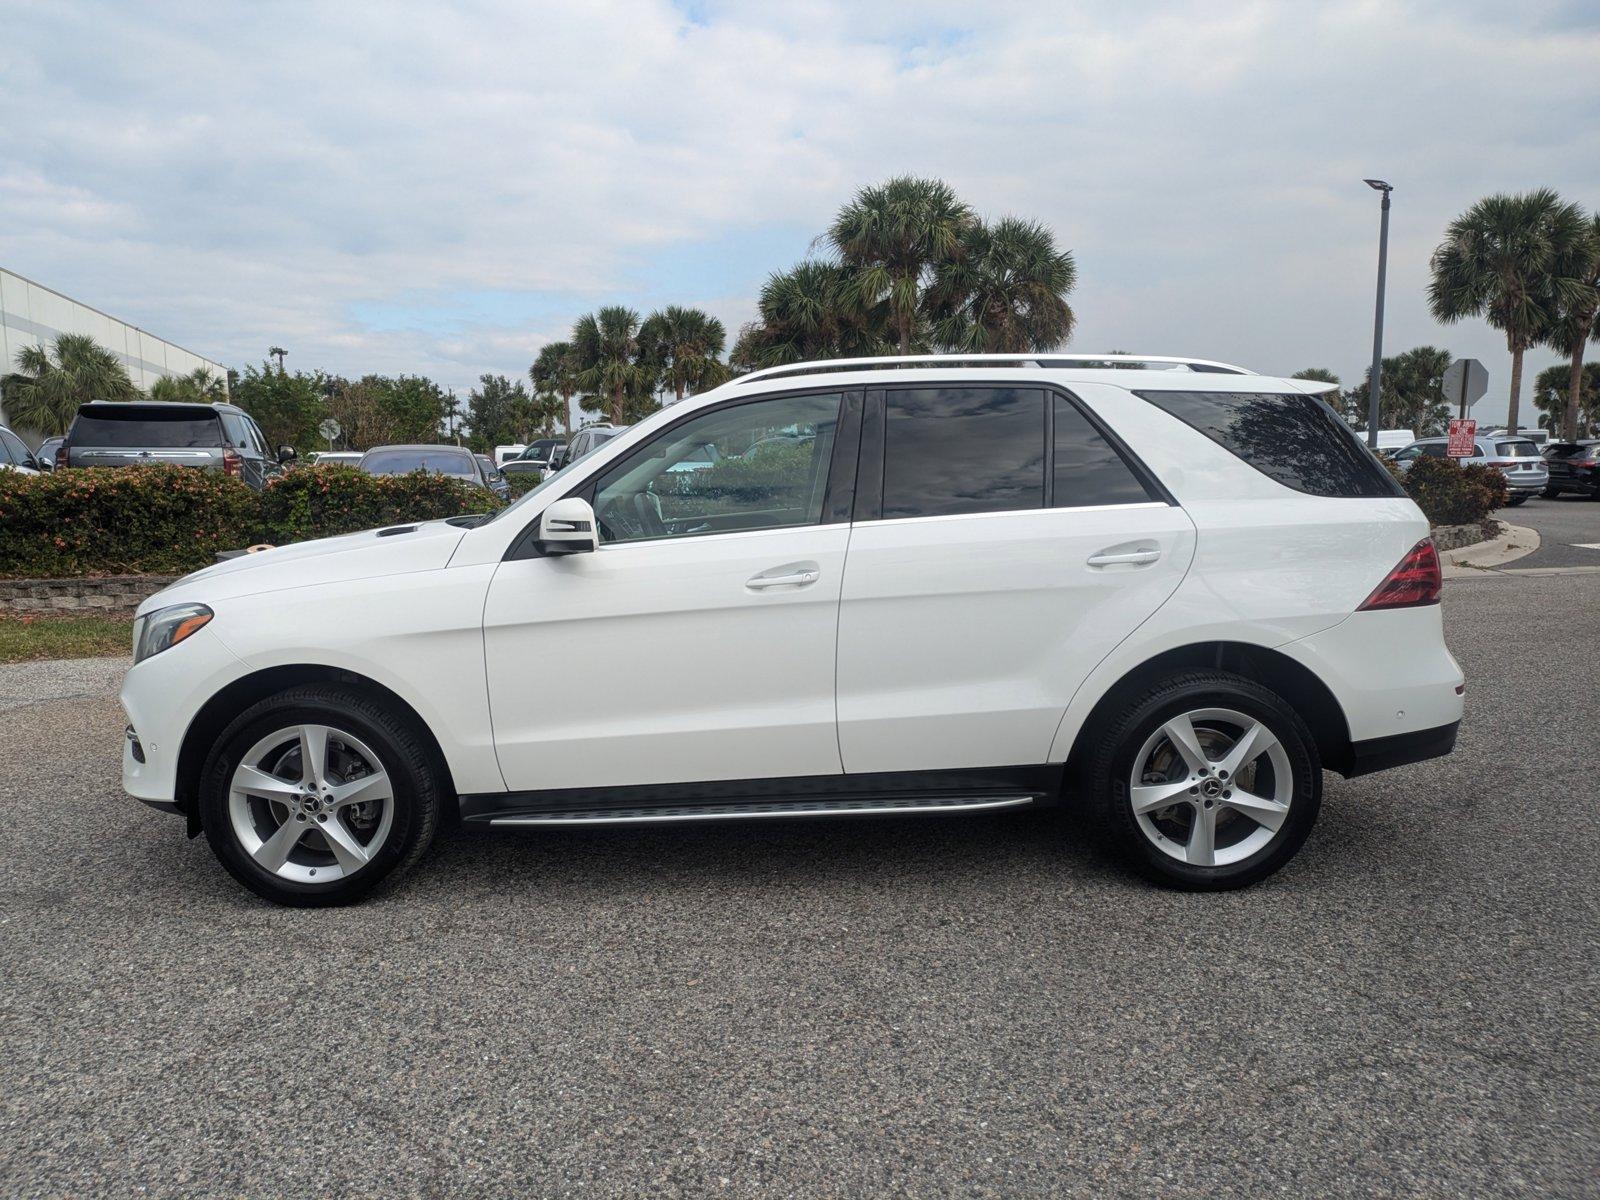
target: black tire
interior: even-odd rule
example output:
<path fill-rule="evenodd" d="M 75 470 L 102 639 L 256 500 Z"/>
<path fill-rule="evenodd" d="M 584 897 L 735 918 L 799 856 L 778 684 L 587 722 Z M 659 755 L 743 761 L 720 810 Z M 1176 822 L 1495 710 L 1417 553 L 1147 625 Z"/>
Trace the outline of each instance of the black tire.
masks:
<path fill-rule="evenodd" d="M 1507 504 L 1512 507 L 1518 506 L 1524 503 L 1528 498 L 1528 493 L 1518 493 L 1509 497 Z"/>
<path fill-rule="evenodd" d="M 1547 487 L 1541 491 L 1541 498 L 1549 500 L 1558 498 L 1561 494 L 1560 489 Z"/>
<path fill-rule="evenodd" d="M 1249 886 L 1274 873 L 1294 857 L 1312 829 L 1320 807 L 1322 778 L 1321 762 L 1313 736 L 1296 711 L 1275 692 L 1247 678 L 1223 671 L 1192 671 L 1171 676 L 1150 686 L 1092 732 L 1096 748 L 1087 764 L 1087 792 L 1104 836 L 1116 853 L 1150 880 L 1176 889 L 1192 891 L 1228 890 Z M 1284 748 L 1294 788 L 1284 823 L 1262 848 L 1239 861 L 1221 866 L 1199 866 L 1180 861 L 1157 847 L 1142 829 L 1133 810 L 1129 784 L 1135 758 L 1153 734 L 1176 715 L 1208 708 L 1230 709 L 1262 722 Z"/>
<path fill-rule="evenodd" d="M 199 798 L 203 829 L 216 856 L 235 878 L 260 896 L 283 905 L 305 907 L 344 905 L 360 900 L 383 883 L 393 881 L 422 858 L 434 839 L 442 806 L 440 782 L 418 730 L 378 700 L 356 689 L 335 685 L 314 684 L 292 688 L 253 705 L 231 722 L 214 744 L 202 773 Z M 393 817 L 386 839 L 364 866 L 330 883 L 299 882 L 274 874 L 256 862 L 241 844 L 229 814 L 230 785 L 239 762 L 255 743 L 286 727 L 300 724 L 324 724 L 358 737 L 378 758 L 391 781 Z"/>

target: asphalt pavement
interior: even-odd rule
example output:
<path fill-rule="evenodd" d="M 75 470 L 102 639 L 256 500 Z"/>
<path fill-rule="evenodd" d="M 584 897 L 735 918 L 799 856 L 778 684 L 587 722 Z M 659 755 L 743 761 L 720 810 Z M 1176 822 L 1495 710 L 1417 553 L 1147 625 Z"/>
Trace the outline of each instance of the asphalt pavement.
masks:
<path fill-rule="evenodd" d="M 1600 1173 L 1600 744 L 1595 724 L 1600 575 L 1486 575 L 1446 585 L 1446 626 L 1469 677 L 1467 721 L 1453 757 L 1347 782 L 1331 776 L 1321 822 L 1295 864 L 1245 893 L 1191 896 L 1151 889 L 1105 862 L 1073 822 L 1041 815 L 454 837 L 393 891 L 349 911 L 278 910 L 242 891 L 172 817 L 146 810 L 119 793 L 118 661 L 0 667 L 0 1195 L 179 1195 L 1267 1196 L 1594 1196 Z"/>
<path fill-rule="evenodd" d="M 1542 542 L 1538 550 L 1507 565 L 1518 569 L 1583 566 L 1600 568 L 1600 501 L 1568 493 L 1552 499 L 1533 497 L 1518 506 L 1502 510 L 1496 515 L 1512 524 L 1536 529 Z"/>

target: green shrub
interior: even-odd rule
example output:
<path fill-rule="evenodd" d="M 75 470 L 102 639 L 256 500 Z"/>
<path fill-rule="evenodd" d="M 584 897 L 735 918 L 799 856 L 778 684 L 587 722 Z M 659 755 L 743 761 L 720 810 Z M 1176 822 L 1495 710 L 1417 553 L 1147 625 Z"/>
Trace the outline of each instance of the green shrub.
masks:
<path fill-rule="evenodd" d="M 504 477 L 510 489 L 512 499 L 519 497 L 539 484 L 540 479 L 537 473 L 531 472 L 519 472 L 504 475 Z"/>
<path fill-rule="evenodd" d="M 36 476 L 0 470 L 0 577 L 51 577 L 132 573 L 183 574 L 211 564 L 217 552 L 263 542 L 282 544 L 390 525 L 484 511 L 499 507 L 499 501 L 487 492 L 439 475 L 369 476 L 347 467 L 295 468 L 256 494 L 234 477 L 172 465 L 122 469 L 69 469 Z"/>
<path fill-rule="evenodd" d="M 133 468 L 66 470 L 35 476 L 0 470 L 0 576 L 49 577 L 89 574 L 152 573 L 186 573 L 213 562 L 216 551 L 246 545 L 255 517 L 256 497 L 241 481 L 219 474 L 171 465 Z"/>
<path fill-rule="evenodd" d="M 260 495 L 256 540 L 277 545 L 409 522 L 484 512 L 499 507 L 499 501 L 491 494 L 451 478 L 419 471 L 401 476 L 373 476 L 347 466 L 296 468 L 269 482 Z"/>
<path fill-rule="evenodd" d="M 1408 494 L 1419 506 L 1434 526 L 1482 523 L 1493 512 L 1507 503 L 1509 497 L 1504 476 L 1498 470 L 1478 464 L 1459 465 L 1454 459 L 1423 456 L 1413 460 L 1409 471 L 1399 472 L 1391 463 L 1391 468 Z"/>

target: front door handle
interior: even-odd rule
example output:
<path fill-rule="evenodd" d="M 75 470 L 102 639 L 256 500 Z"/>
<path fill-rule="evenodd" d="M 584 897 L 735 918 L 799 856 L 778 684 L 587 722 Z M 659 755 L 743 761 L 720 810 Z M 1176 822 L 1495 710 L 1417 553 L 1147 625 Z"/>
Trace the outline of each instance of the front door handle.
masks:
<path fill-rule="evenodd" d="M 1159 560 L 1162 552 L 1158 549 L 1143 549 L 1125 552 L 1104 552 L 1093 555 L 1087 559 L 1088 565 L 1095 567 L 1123 564 L 1142 565 L 1153 563 Z"/>
<path fill-rule="evenodd" d="M 778 575 L 762 574 L 749 579 L 745 586 L 750 589 L 759 590 L 777 587 L 804 587 L 816 583 L 820 576 L 819 569 L 810 567 Z"/>

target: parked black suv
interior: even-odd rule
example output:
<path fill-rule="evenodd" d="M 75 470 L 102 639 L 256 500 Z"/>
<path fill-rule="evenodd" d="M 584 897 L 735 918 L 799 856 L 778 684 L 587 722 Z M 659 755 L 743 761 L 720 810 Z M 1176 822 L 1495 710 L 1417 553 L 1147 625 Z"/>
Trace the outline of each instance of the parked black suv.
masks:
<path fill-rule="evenodd" d="M 1553 498 L 1565 492 L 1574 492 L 1594 498 L 1600 497 L 1600 439 L 1581 439 L 1576 442 L 1553 442 L 1542 452 L 1548 471 L 1548 482 L 1542 494 L 1545 498 Z"/>
<path fill-rule="evenodd" d="M 272 454 L 258 426 L 248 414 L 234 405 L 148 401 L 92 402 L 81 406 L 55 461 L 61 467 L 139 466 L 163 463 L 199 467 L 237 477 L 254 489 L 259 489 L 296 455 L 288 446 Z"/>

